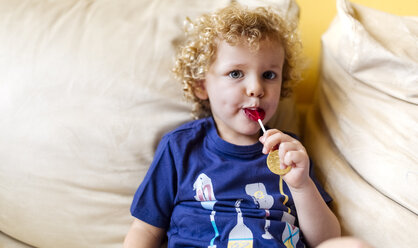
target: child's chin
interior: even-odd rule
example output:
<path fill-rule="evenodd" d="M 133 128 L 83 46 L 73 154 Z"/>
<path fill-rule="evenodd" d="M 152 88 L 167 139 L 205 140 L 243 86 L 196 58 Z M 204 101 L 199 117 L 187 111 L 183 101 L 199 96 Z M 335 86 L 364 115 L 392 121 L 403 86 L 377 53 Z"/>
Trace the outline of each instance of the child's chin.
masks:
<path fill-rule="evenodd" d="M 255 129 L 249 129 L 242 132 L 241 133 L 246 136 L 251 137 L 257 137 L 258 140 L 258 137 L 262 135 L 262 133 L 260 133 L 260 128 L 256 129 L 258 128 L 253 128 Z"/>

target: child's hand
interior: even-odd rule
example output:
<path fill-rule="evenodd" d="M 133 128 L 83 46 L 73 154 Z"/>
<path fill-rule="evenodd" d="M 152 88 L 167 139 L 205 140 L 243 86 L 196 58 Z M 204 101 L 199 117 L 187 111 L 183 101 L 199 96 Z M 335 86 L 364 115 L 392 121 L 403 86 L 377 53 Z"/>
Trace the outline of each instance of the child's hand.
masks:
<path fill-rule="evenodd" d="M 293 167 L 283 178 L 286 182 L 288 186 L 294 189 L 302 188 L 309 180 L 309 158 L 307 154 L 306 150 L 302 144 L 297 140 L 290 136 L 276 129 L 270 129 L 258 140 L 264 145 L 263 149 L 263 153 L 266 154 L 278 148 L 279 155 L 281 162 L 280 168 L 285 170 L 285 167 L 289 166 Z"/>

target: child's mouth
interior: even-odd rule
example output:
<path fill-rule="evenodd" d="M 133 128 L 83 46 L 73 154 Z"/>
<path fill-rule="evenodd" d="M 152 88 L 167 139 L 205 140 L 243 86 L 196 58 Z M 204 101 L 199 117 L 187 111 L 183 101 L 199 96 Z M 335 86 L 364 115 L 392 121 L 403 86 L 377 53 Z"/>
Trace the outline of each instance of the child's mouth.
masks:
<path fill-rule="evenodd" d="M 244 111 L 247 117 L 252 120 L 257 122 L 259 120 L 257 119 L 263 120 L 265 117 L 265 111 L 263 109 L 259 108 L 245 108 Z"/>

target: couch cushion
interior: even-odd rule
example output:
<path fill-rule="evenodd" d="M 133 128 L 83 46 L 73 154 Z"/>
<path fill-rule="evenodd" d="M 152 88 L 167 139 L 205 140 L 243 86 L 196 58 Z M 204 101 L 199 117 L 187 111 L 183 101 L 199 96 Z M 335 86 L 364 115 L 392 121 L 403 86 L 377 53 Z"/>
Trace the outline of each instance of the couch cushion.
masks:
<path fill-rule="evenodd" d="M 338 15 L 322 38 L 321 71 L 318 94 L 313 111 L 318 113 L 318 119 L 310 121 L 322 128 L 320 134 L 317 129 L 308 125 L 305 134 L 309 148 L 316 159 L 317 165 L 326 174 L 328 189 L 334 192 L 338 213 L 348 234 L 354 234 L 364 238 L 377 247 L 409 247 L 418 242 L 413 230 L 417 230 L 418 214 L 418 125 L 418 49 L 416 41 L 418 36 L 418 18 L 396 16 L 361 6 L 345 0 L 337 0 Z M 321 135 L 329 136 L 329 140 L 322 140 Z M 384 233 L 388 235 L 384 237 L 379 234 Z M 327 149 L 334 153 L 328 154 Z"/>
<path fill-rule="evenodd" d="M 32 248 L 34 247 L 25 244 L 4 234 L 3 232 L 0 232 L 0 247 L 5 248 Z"/>
<path fill-rule="evenodd" d="M 416 42 L 418 35 L 418 17 L 399 17 L 368 8 L 342 0 L 337 0 L 338 16 L 322 38 L 322 52 L 320 90 L 320 96 L 317 101 L 321 114 L 334 142 L 345 158 L 357 172 L 378 190 L 414 213 L 418 214 L 418 138 L 418 107 L 418 48 Z"/>
<path fill-rule="evenodd" d="M 331 207 L 333 211 L 337 216 L 341 225 L 343 236 L 352 236 L 366 241 L 377 248 L 406 247 L 415 247 L 418 242 L 418 237 L 414 234 L 418 228 L 418 219 L 417 215 L 391 199 L 384 195 L 360 175 L 353 168 L 341 154 L 339 148 L 335 146 L 326 125 L 324 125 L 321 114 L 314 109 L 310 109 L 307 116 L 305 137 L 304 141 L 312 158 L 316 164 L 316 174 L 319 180 L 327 192 L 332 196 L 333 200 Z"/>

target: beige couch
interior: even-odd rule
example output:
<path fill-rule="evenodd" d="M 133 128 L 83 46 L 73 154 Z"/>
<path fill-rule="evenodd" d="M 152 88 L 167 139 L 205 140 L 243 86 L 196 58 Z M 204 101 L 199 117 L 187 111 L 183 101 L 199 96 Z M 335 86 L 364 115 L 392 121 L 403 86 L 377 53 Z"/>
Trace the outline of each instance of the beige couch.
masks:
<path fill-rule="evenodd" d="M 170 72 L 175 45 L 182 39 L 182 22 L 187 15 L 192 18 L 203 12 L 221 7 L 231 1 L 146 0 L 88 0 L 84 1 L 68 0 L 45 1 L 41 0 L 0 1 L 0 248 L 40 247 L 45 248 L 120 247 L 131 222 L 129 208 L 133 194 L 145 174 L 159 139 L 165 132 L 191 119 L 190 106 L 182 100 L 180 85 L 172 79 Z M 333 206 L 341 220 L 345 234 L 352 235 L 365 239 L 377 247 L 412 247 L 418 243 L 416 233 L 418 229 L 417 208 L 417 92 L 417 47 L 410 43 L 417 38 L 417 20 L 386 15 L 354 5 L 350 12 L 351 5 L 346 1 L 338 0 L 340 15 L 345 21 L 337 20 L 323 40 L 324 52 L 320 93 L 301 125 L 306 132 L 299 132 L 298 116 L 292 99 L 281 101 L 280 112 L 270 124 L 305 136 L 307 146 L 317 165 L 317 169 L 323 183 L 335 200 Z M 401 24 L 409 32 L 399 33 L 396 43 L 409 48 L 399 48 L 381 32 L 369 34 L 384 50 L 376 51 L 360 47 L 355 51 L 343 53 L 354 44 L 361 44 L 361 38 L 348 39 L 343 33 L 351 37 L 367 23 L 380 27 L 389 25 L 392 32 Z M 297 18 L 298 6 L 292 0 L 242 0 L 249 5 L 271 4 L 281 9 L 285 18 Z M 393 57 L 380 57 L 357 66 L 352 59 L 347 69 L 344 56 L 357 56 L 358 61 L 367 61 L 377 53 Z M 379 89 L 366 75 L 379 75 L 382 80 L 390 79 L 389 85 Z M 342 23 L 359 25 L 338 27 Z M 355 105 L 367 101 L 372 104 Z M 383 67 L 388 60 L 390 68 Z"/>
<path fill-rule="evenodd" d="M 335 199 L 333 206 L 341 222 L 344 233 L 365 239 L 376 247 L 417 247 L 418 213 L 418 41 L 418 17 L 399 17 L 340 0 L 337 4 L 338 15 L 322 38 L 322 49 L 321 68 L 318 92 L 313 106 L 308 113 L 305 134 L 305 143 L 318 166 L 318 171 L 326 189 Z"/>

